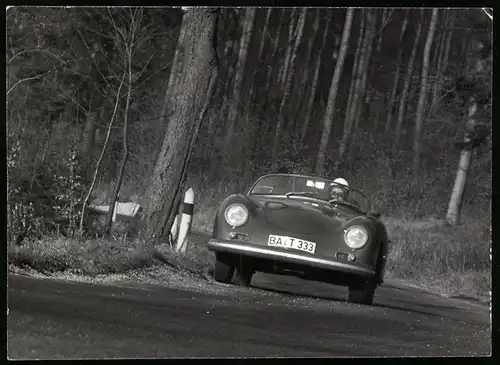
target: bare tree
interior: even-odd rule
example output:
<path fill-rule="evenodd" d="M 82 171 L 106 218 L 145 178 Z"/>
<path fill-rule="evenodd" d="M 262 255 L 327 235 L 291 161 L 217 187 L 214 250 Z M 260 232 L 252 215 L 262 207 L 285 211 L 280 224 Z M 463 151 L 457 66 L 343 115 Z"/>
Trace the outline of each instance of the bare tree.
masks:
<path fill-rule="evenodd" d="M 137 8 L 130 11 L 130 24 L 127 24 L 129 29 L 118 27 L 113 22 L 115 33 L 115 37 L 117 41 L 123 39 L 124 63 L 123 68 L 126 69 L 127 77 L 127 93 L 124 113 L 123 136 L 122 142 L 123 146 L 122 158 L 120 162 L 118 176 L 111 196 L 110 207 L 106 220 L 105 233 L 107 235 L 111 234 L 112 220 L 116 202 L 120 191 L 127 161 L 129 157 L 128 132 L 129 122 L 129 114 L 132 91 L 134 72 L 132 68 L 132 64 L 133 54 L 137 45 L 137 40 L 136 38 L 138 30 L 142 27 L 143 8 Z"/>
<path fill-rule="evenodd" d="M 229 109 L 227 123 L 226 146 L 232 137 L 236 122 L 239 106 L 240 108 L 241 90 L 243 83 L 246 62 L 256 13 L 256 8 L 247 8 L 243 24 L 243 32 L 241 38 L 238 58 L 238 62 L 236 67 L 234 83 L 233 95 Z"/>
<path fill-rule="evenodd" d="M 356 110 L 359 106 L 361 91 L 361 86 L 363 73 L 367 60 L 365 56 L 372 38 L 368 33 L 363 40 L 361 51 L 359 58 L 359 63 L 353 95 L 352 103 L 349 109 L 348 109 L 344 125 L 343 132 L 339 145 L 338 153 L 339 153 L 334 165 L 334 170 L 338 172 L 340 165 L 343 160 L 347 147 L 348 141 L 351 135 Z M 372 12 L 366 10 L 366 14 L 367 30 L 373 20 Z"/>
<path fill-rule="evenodd" d="M 319 176 L 324 175 L 325 155 L 329 140 L 335 109 L 335 104 L 338 91 L 340 78 L 343 68 L 344 61 L 346 56 L 348 47 L 354 10 L 354 8 L 348 8 L 346 14 L 346 15 L 338 59 L 335 68 L 330 88 L 327 106 L 323 122 L 323 128 L 316 163 L 316 172 Z"/>
<path fill-rule="evenodd" d="M 188 164 L 193 146 L 215 88 L 218 72 L 218 62 L 215 44 L 217 26 L 218 10 L 202 7 L 190 7 L 184 15 L 182 25 L 185 29 L 186 38 L 184 44 L 179 44 L 188 56 L 182 72 L 181 95 L 177 103 L 173 105 L 172 116 L 168 126 L 162 148 L 159 154 L 152 179 L 146 195 L 149 199 L 146 209 L 145 219 L 146 227 L 143 233 L 144 240 L 153 244 L 159 243 L 164 231 L 169 232 L 176 214 L 176 210 L 181 198 L 183 183 L 186 177 Z"/>
<path fill-rule="evenodd" d="M 404 117 L 405 110 L 412 78 L 418 45 L 420 41 L 421 33 L 423 25 L 423 9 L 421 9 L 421 18 L 418 24 L 416 32 L 414 37 L 414 41 L 409 61 L 408 62 L 407 70 L 399 103 L 398 112 L 395 131 L 395 135 L 393 140 L 392 149 L 392 153 L 395 154 L 399 141 L 401 133 Z"/>
<path fill-rule="evenodd" d="M 416 111 L 415 124 L 414 139 L 413 143 L 414 149 L 413 170 L 416 172 L 418 170 L 421 151 L 421 133 L 424 115 L 425 106 L 425 102 L 427 98 L 429 64 L 430 52 L 436 27 L 438 10 L 437 8 L 433 8 L 427 37 L 424 49 L 422 65 L 420 92 Z"/>
<path fill-rule="evenodd" d="M 108 124 L 106 137 L 103 145 L 101 153 L 94 171 L 93 176 L 89 190 L 84 200 L 80 216 L 79 233 L 83 235 L 83 230 L 85 215 L 85 211 L 88 203 L 95 187 L 100 167 L 103 160 L 104 155 L 107 148 L 116 114 L 118 106 L 121 96 L 121 90 L 125 80 L 126 72 L 124 72 L 120 83 L 117 90 L 116 101 L 115 101 L 113 113 L 110 120 Z"/>
<path fill-rule="evenodd" d="M 320 49 L 317 56 L 316 63 L 314 69 L 314 74 L 312 82 L 311 89 L 309 96 L 304 119 L 302 126 L 301 134 L 300 139 L 301 144 L 305 143 L 304 142 L 305 138 L 309 125 L 318 84 L 321 62 L 325 46 L 326 40 L 329 30 L 331 23 L 332 17 L 331 13 L 328 13 L 324 30 L 321 44 Z"/>
<path fill-rule="evenodd" d="M 409 16 L 409 9 L 405 9 L 405 16 L 402 24 L 400 36 L 399 41 L 399 47 L 397 56 L 396 67 L 396 71 L 394 76 L 394 80 L 392 89 L 388 105 L 388 112 L 386 121 L 385 126 L 385 131 L 386 135 L 391 129 L 392 125 L 392 119 L 394 106 L 399 83 L 401 70 L 402 69 L 403 49 L 404 45 L 403 43 L 406 34 Z"/>
<path fill-rule="evenodd" d="M 280 142 L 281 132 L 282 129 L 285 125 L 285 117 L 284 113 L 285 107 L 290 108 L 288 101 L 290 97 L 293 82 L 296 59 L 297 59 L 297 52 L 300 45 L 302 39 L 305 21 L 306 9 L 307 8 L 303 8 L 298 23 L 298 33 L 295 39 L 292 55 L 290 62 L 290 71 L 286 75 L 286 80 L 284 94 L 282 99 L 280 105 L 278 116 L 278 120 L 276 128 L 273 146 L 273 152 L 272 156 L 275 157 L 278 150 L 278 146 Z"/>

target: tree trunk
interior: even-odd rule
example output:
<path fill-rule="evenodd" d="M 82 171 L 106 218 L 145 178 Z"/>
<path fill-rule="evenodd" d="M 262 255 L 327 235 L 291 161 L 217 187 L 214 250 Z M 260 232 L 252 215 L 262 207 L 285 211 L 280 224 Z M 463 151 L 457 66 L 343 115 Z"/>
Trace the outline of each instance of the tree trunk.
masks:
<path fill-rule="evenodd" d="M 347 149 L 348 141 L 351 135 L 355 115 L 359 106 L 361 90 L 362 75 L 365 68 L 365 63 L 367 60 L 365 56 L 367 51 L 370 38 L 369 34 L 366 34 L 363 40 L 361 51 L 359 58 L 359 64 L 357 72 L 355 85 L 353 93 L 352 103 L 346 118 L 341 139 L 339 146 L 339 154 L 338 158 L 335 162 L 334 169 L 337 174 Z M 367 33 L 369 25 L 372 24 L 373 18 L 372 13 L 367 9 L 366 14 Z"/>
<path fill-rule="evenodd" d="M 224 56 L 223 60 L 227 63 L 226 70 L 227 70 L 226 75 L 223 79 L 225 83 L 222 83 L 222 76 L 219 80 L 219 90 L 218 94 L 219 98 L 214 100 L 220 100 L 220 102 L 217 113 L 218 117 L 216 118 L 210 118 L 208 128 L 208 135 L 215 137 L 215 132 L 216 128 L 213 123 L 217 122 L 220 124 L 225 125 L 225 121 L 224 114 L 227 103 L 227 95 L 233 74 L 234 69 L 231 64 L 232 63 L 227 61 L 230 59 L 232 51 L 232 41 L 228 39 L 225 44 L 224 52 Z M 207 159 L 210 155 L 206 155 Z"/>
<path fill-rule="evenodd" d="M 398 109 L 398 114 L 396 123 L 395 134 L 392 147 L 392 154 L 395 154 L 399 141 L 402 129 L 406 104 L 408 97 L 412 79 L 416 55 L 417 50 L 420 39 L 423 22 L 423 8 L 421 11 L 421 19 L 419 23 L 416 31 L 413 45 L 412 50 L 408 64 L 407 72 L 405 78 Z"/>
<path fill-rule="evenodd" d="M 376 48 L 376 52 L 379 53 L 381 52 L 382 41 L 383 39 L 384 30 L 387 25 L 389 18 L 392 14 L 393 10 L 388 11 L 387 8 L 383 8 L 382 10 L 381 25 L 379 32 L 378 30 L 378 35 Z"/>
<path fill-rule="evenodd" d="M 359 104 L 354 116 L 353 131 L 355 134 L 358 129 L 360 119 L 363 114 L 363 111 L 366 100 L 365 101 L 367 79 L 368 79 L 369 66 L 372 53 L 376 24 L 376 16 L 377 12 L 374 9 L 373 14 L 374 17 L 370 25 L 367 29 L 366 37 L 368 37 L 367 43 L 367 49 L 365 54 L 364 67 L 361 71 L 362 71 L 362 78 L 360 86 Z"/>
<path fill-rule="evenodd" d="M 432 106 L 431 113 L 435 114 L 438 104 L 439 106 L 439 97 L 443 81 L 443 77 L 445 73 L 447 66 L 449 54 L 451 43 L 452 30 L 451 29 L 453 22 L 452 13 L 451 15 L 448 10 L 446 26 L 447 30 L 443 33 L 441 43 L 441 51 L 438 62 L 436 75 L 436 79 L 433 85 L 432 96 Z"/>
<path fill-rule="evenodd" d="M 294 118 L 294 125 L 298 125 L 301 115 L 305 98 L 303 96 L 307 94 L 307 90 L 311 88 L 308 87 L 308 81 L 310 66 L 311 58 L 312 58 L 314 42 L 315 42 L 319 28 L 320 14 L 320 9 L 317 9 L 316 14 L 315 20 L 313 24 L 313 30 L 311 35 L 309 39 L 305 63 L 304 63 L 301 86 L 300 84 L 298 93 L 300 99 L 298 108 Z"/>
<path fill-rule="evenodd" d="M 179 87 L 182 92 L 177 103 L 173 107 L 171 121 L 169 122 L 162 148 L 157 160 L 152 180 L 146 195 L 149 199 L 144 220 L 146 224 L 143 236 L 146 241 L 153 244 L 158 243 L 165 232 L 169 232 L 175 218 L 177 205 L 180 201 L 190 155 L 209 103 L 214 91 L 218 72 L 218 62 L 215 45 L 218 13 L 212 9 L 201 7 L 190 7 L 184 15 L 182 25 L 186 35 L 185 43 L 177 45 L 184 48 L 185 54 L 189 55 L 188 62 L 182 71 L 182 83 Z"/>
<path fill-rule="evenodd" d="M 326 152 L 330 136 L 333 119 L 335 112 L 335 104 L 339 86 L 340 78 L 342 73 L 344 61 L 347 53 L 353 17 L 354 8 L 348 8 L 347 10 L 338 59 L 335 68 L 330 88 L 328 100 L 323 122 L 323 128 L 316 163 L 316 174 L 320 176 L 324 176 L 325 158 Z"/>
<path fill-rule="evenodd" d="M 295 27 L 296 23 L 295 16 L 297 10 L 298 9 L 294 7 L 291 14 L 289 30 L 288 37 L 288 41 L 285 58 L 284 59 L 284 64 L 279 79 L 279 83 L 282 89 L 285 87 L 286 80 L 291 57 L 292 57 L 292 50 L 294 43 L 294 35 Z"/>
<path fill-rule="evenodd" d="M 305 138 L 309 124 L 315 99 L 317 88 L 322 57 L 324 51 L 326 40 L 329 30 L 332 18 L 332 14 L 328 13 L 326 23 L 324 29 L 323 36 L 319 52 L 318 53 L 314 70 L 314 74 L 306 110 L 301 132 L 300 141 L 301 144 L 305 144 L 304 143 Z"/>
<path fill-rule="evenodd" d="M 92 153 L 94 145 L 95 140 L 95 136 L 97 117 L 98 112 L 95 110 L 90 110 L 86 117 L 84 131 L 82 141 L 81 153 L 82 159 L 81 161 L 83 165 L 82 167 L 85 172 L 86 180 L 88 180 L 91 175 L 91 171 Z"/>
<path fill-rule="evenodd" d="M 468 173 L 471 162 L 472 150 L 467 148 L 461 150 L 459 163 L 452 192 L 449 203 L 446 218 L 447 222 L 452 225 L 458 225 L 460 222 L 460 208 L 465 187 Z M 477 110 L 477 103 L 474 101 L 469 107 L 467 123 L 474 124 L 474 116 Z M 465 136 L 464 141 L 464 145 L 469 142 Z"/>
<path fill-rule="evenodd" d="M 348 117 L 350 112 L 349 112 L 352 107 L 352 103 L 356 81 L 356 76 L 358 72 L 359 66 L 359 62 L 364 38 L 365 34 L 365 27 L 366 23 L 365 10 L 363 9 L 361 13 L 360 28 L 359 36 L 358 37 L 355 55 L 354 61 L 351 74 L 351 80 L 347 102 L 345 110 L 345 121 Z"/>
<path fill-rule="evenodd" d="M 444 30 L 436 33 L 434 42 L 436 46 L 433 53 L 431 50 L 430 63 L 432 63 L 432 67 L 429 67 L 429 74 L 433 74 L 432 79 L 429 79 L 428 83 L 429 83 L 428 89 L 429 97 L 430 109 L 429 107 L 427 115 L 433 114 L 436 110 L 436 97 L 437 87 L 438 81 L 440 77 L 440 71 L 445 45 L 446 28 L 447 28 L 448 19 L 445 12 L 439 12 L 438 10 L 437 24 L 443 23 Z M 441 18 L 439 14 L 443 14 Z"/>
<path fill-rule="evenodd" d="M 446 72 L 448 65 L 448 61 L 450 52 L 452 36 L 453 36 L 453 32 L 452 28 L 454 23 L 454 15 L 453 11 L 450 15 L 451 19 L 450 18 L 449 28 L 450 28 L 447 35 L 446 44 L 444 54 L 443 62 L 441 68 L 441 72 L 443 76 Z"/>
<path fill-rule="evenodd" d="M 262 35 L 258 54 L 257 61 L 260 62 L 262 58 L 263 52 L 267 37 L 267 31 L 270 18 L 272 12 L 272 8 L 270 6 L 267 11 L 264 27 L 262 31 Z M 253 74 L 253 82 L 251 83 L 251 87 L 248 99 L 248 106 L 250 112 L 255 104 L 254 96 L 255 86 L 255 82 L 259 69 L 258 65 L 256 65 Z"/>
<path fill-rule="evenodd" d="M 173 58 L 171 62 L 171 67 L 167 87 L 164 94 L 164 98 L 160 115 L 160 119 L 163 120 L 163 124 L 167 124 L 169 119 L 167 114 L 170 108 L 168 103 L 172 103 L 175 99 L 173 96 L 177 88 L 179 81 L 179 74 L 182 68 L 182 53 L 180 47 L 176 47 L 175 53 Z M 181 25 L 181 27 L 178 38 L 177 44 L 183 44 L 186 35 L 184 30 Z"/>
<path fill-rule="evenodd" d="M 388 107 L 388 113 L 385 126 L 385 132 L 386 134 L 391 130 L 392 124 L 393 111 L 401 72 L 403 55 L 403 42 L 405 39 L 405 35 L 406 35 L 409 16 L 409 9 L 405 9 L 405 17 L 402 24 L 399 42 L 399 46 L 396 64 L 397 62 L 396 72 L 394 77 L 394 81 Z"/>
<path fill-rule="evenodd" d="M 429 58 L 437 21 L 438 8 L 433 8 L 428 34 L 425 45 L 422 63 L 421 84 L 419 98 L 416 111 L 415 124 L 414 140 L 413 142 L 414 150 L 413 169 L 415 173 L 418 170 L 421 151 L 421 142 L 420 140 L 425 108 L 426 106 L 428 84 Z"/>
<path fill-rule="evenodd" d="M 283 21 L 285 16 L 285 8 L 282 8 L 279 20 L 277 27 L 277 32 L 273 44 L 273 49 L 271 58 L 271 62 L 276 62 L 279 47 L 279 43 Z M 272 76 L 272 72 L 275 67 L 272 67 L 269 63 L 266 78 L 265 85 L 267 92 L 264 101 L 262 109 L 265 112 L 267 112 L 267 108 L 270 91 L 270 88 Z"/>
<path fill-rule="evenodd" d="M 278 151 L 278 147 L 280 142 L 281 132 L 282 128 L 286 127 L 284 111 L 285 111 L 285 107 L 290 108 L 292 107 L 288 103 L 291 93 L 294 75 L 295 66 L 297 57 L 297 52 L 300 45 L 302 39 L 305 21 L 306 8 L 303 8 L 300 18 L 298 22 L 298 32 L 296 37 L 290 62 L 290 71 L 286 73 L 286 80 L 284 94 L 279 108 L 278 119 L 275 134 L 272 153 L 273 158 L 276 158 Z M 287 117 L 288 120 L 288 114 Z"/>
<path fill-rule="evenodd" d="M 243 83 L 245 71 L 245 67 L 255 18 L 256 12 L 256 8 L 247 8 L 243 24 L 243 30 L 241 38 L 238 60 L 235 73 L 233 94 L 229 108 L 227 123 L 226 146 L 228 145 L 233 135 L 239 108 L 240 107 L 241 91 Z"/>

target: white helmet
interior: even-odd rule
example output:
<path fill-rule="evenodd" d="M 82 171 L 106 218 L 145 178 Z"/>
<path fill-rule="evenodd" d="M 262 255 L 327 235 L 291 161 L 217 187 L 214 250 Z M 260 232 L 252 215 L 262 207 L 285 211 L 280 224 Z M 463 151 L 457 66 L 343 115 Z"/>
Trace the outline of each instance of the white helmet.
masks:
<path fill-rule="evenodd" d="M 346 187 L 346 188 L 350 186 L 349 185 L 347 181 L 345 179 L 341 178 L 336 178 L 333 182 L 332 186 L 338 185 Z"/>

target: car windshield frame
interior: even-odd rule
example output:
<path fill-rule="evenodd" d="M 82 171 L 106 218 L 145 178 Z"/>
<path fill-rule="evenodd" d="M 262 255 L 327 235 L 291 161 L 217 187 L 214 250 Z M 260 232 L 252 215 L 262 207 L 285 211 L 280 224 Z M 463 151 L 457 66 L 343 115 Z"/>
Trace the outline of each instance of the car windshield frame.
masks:
<path fill-rule="evenodd" d="M 316 176 L 296 174 L 276 173 L 264 175 L 257 179 L 247 192 L 247 196 L 261 196 L 280 197 L 318 201 L 330 205 L 329 200 L 329 187 L 334 183 L 333 180 L 328 179 Z M 296 192 L 292 190 L 277 194 L 269 192 L 270 193 L 265 193 L 253 192 L 253 191 L 263 179 L 274 177 L 281 177 L 289 179 L 303 179 L 310 180 L 316 182 L 321 182 L 325 183 L 324 194 L 328 194 L 328 198 L 321 197 L 321 189 L 318 188 L 318 193 L 314 195 L 314 191 L 309 192 L 305 191 L 301 188 L 298 188 Z M 334 203 L 353 209 L 361 211 L 359 212 L 368 213 L 371 209 L 372 205 L 371 200 L 365 193 L 354 187 L 349 186 L 349 191 L 354 191 L 362 197 L 365 203 L 358 206 L 348 202 L 339 201 Z M 293 180 L 292 185 L 295 185 L 295 180 Z M 367 209 L 362 209 L 364 204 Z"/>

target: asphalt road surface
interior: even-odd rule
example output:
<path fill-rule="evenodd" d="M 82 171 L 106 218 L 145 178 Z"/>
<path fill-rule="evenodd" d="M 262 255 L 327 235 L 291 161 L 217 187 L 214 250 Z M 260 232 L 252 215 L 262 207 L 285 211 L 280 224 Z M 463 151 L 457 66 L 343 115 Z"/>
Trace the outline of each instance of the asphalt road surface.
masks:
<path fill-rule="evenodd" d="M 352 357 L 363 356 L 485 356 L 491 352 L 490 311 L 486 305 L 442 297 L 392 283 L 388 283 L 377 291 L 373 307 L 345 303 L 345 288 L 305 281 L 297 278 L 257 274 L 252 282 L 253 288 L 244 288 L 227 285 L 210 284 L 211 290 L 174 289 L 156 285 L 140 285 L 126 286 L 98 285 L 14 276 L 10 276 L 8 282 L 8 355 L 10 359 L 42 359 L 208 357 Z"/>

